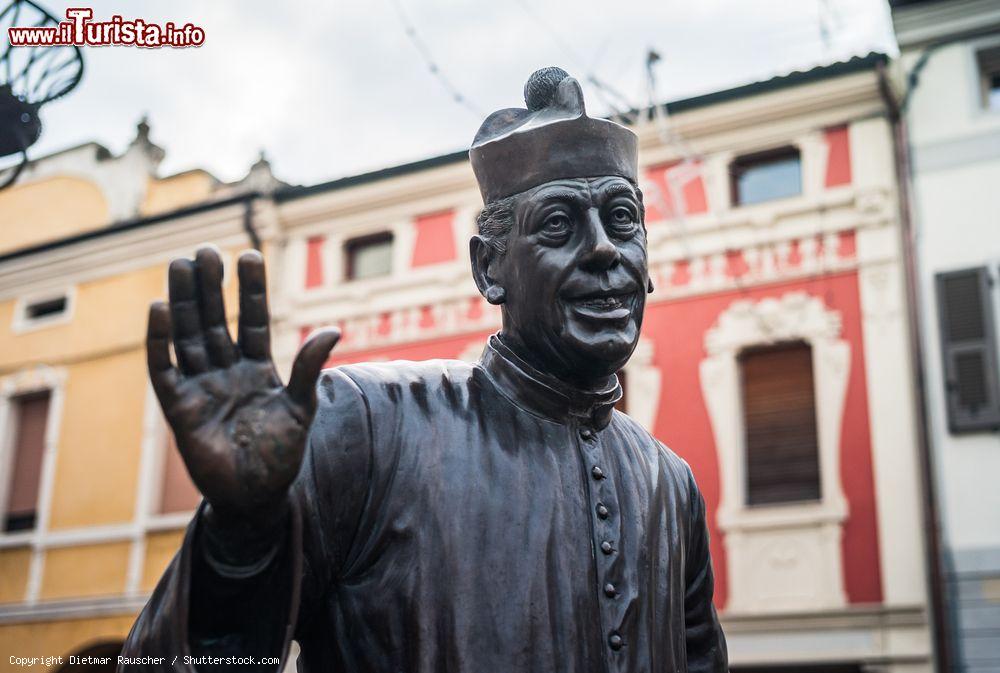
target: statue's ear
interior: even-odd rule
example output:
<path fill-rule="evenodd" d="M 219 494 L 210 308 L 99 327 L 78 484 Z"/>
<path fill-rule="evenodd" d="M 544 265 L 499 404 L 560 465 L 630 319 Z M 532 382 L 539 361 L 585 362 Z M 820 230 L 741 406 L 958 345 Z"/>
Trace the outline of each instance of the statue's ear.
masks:
<path fill-rule="evenodd" d="M 470 241 L 470 256 L 474 281 L 481 294 L 492 304 L 502 304 L 505 299 L 505 289 L 490 275 L 490 268 L 496 253 L 495 249 L 480 235 L 474 235 Z"/>

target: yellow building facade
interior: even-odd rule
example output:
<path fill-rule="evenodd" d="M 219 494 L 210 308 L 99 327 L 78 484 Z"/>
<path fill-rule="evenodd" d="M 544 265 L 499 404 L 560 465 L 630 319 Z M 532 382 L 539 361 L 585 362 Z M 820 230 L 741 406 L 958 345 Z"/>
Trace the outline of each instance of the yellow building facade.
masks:
<path fill-rule="evenodd" d="M 4 511 L 0 545 L 0 671 L 19 668 L 10 657 L 54 657 L 113 651 L 124 639 L 140 607 L 174 553 L 197 499 L 170 441 L 147 381 L 143 341 L 148 303 L 166 297 L 166 266 L 173 257 L 192 254 L 199 245 L 210 242 L 220 247 L 229 270 L 240 251 L 256 245 L 267 255 L 273 217 L 256 190 L 275 183 L 265 161 L 258 162 L 244 181 L 225 185 L 202 170 L 161 178 L 155 171 L 164 153 L 148 139 L 148 126 L 140 123 L 135 141 L 118 157 L 92 143 L 36 160 L 13 187 L 0 192 L 0 476 L 0 502 Z M 225 287 L 230 308 L 236 310 L 236 282 L 227 272 Z"/>

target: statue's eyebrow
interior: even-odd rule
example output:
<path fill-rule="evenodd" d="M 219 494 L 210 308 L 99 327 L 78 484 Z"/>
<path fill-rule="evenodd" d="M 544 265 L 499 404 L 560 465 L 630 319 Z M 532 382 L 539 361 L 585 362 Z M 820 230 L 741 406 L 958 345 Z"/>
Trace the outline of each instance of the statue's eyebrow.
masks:
<path fill-rule="evenodd" d="M 558 200 L 570 201 L 578 203 L 587 201 L 585 196 L 579 192 L 574 190 L 563 188 L 552 188 L 551 191 L 546 191 L 539 195 L 538 200 L 545 203 Z"/>
<path fill-rule="evenodd" d="M 604 201 L 618 195 L 626 195 L 630 196 L 634 199 L 638 198 L 633 187 L 623 182 L 614 182 L 599 190 Z"/>

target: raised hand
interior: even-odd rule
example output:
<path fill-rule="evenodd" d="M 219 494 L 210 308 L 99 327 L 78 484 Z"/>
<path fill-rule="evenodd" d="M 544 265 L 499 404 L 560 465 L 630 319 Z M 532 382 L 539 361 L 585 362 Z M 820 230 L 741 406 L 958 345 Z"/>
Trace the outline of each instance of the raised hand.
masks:
<path fill-rule="evenodd" d="M 313 335 L 297 353 L 288 385 L 283 386 L 271 358 L 269 322 L 263 257 L 256 250 L 242 254 L 238 263 L 240 309 L 237 345 L 232 343 L 226 322 L 221 286 L 223 267 L 217 251 L 209 247 L 198 250 L 195 259 L 176 259 L 169 266 L 169 303 L 157 302 L 150 306 L 147 337 L 147 358 L 151 382 L 192 479 L 218 517 L 246 530 L 272 523 L 277 512 L 283 512 L 288 489 L 298 473 L 316 406 L 315 386 L 321 368 L 340 336 L 337 330 L 324 330 Z M 172 339 L 178 364 L 171 362 L 169 344 Z"/>

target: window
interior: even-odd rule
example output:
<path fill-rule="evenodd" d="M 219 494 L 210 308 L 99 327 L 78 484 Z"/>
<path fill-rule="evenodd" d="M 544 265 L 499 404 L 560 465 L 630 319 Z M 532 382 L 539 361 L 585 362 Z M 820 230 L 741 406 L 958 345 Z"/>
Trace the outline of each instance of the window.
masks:
<path fill-rule="evenodd" d="M 744 351 L 739 357 L 745 427 L 746 505 L 758 505 L 819 500 L 821 496 L 818 441 L 811 347 L 802 341 Z"/>
<path fill-rule="evenodd" d="M 994 111 L 1000 111 L 1000 46 L 978 51 L 977 58 L 979 71 L 982 101 L 983 108 Z"/>
<path fill-rule="evenodd" d="M 172 431 L 168 428 L 165 432 L 165 442 L 161 490 L 157 513 L 161 514 L 182 513 L 189 513 L 198 507 L 201 499 L 201 495 L 191 480 L 185 465 L 176 445 Z"/>
<path fill-rule="evenodd" d="M 18 301 L 13 326 L 15 332 L 26 331 L 51 325 L 63 323 L 69 319 L 72 306 L 74 291 L 70 290 L 22 299 Z"/>
<path fill-rule="evenodd" d="M 33 320 L 61 314 L 66 310 L 67 300 L 65 296 L 56 298 L 31 304 L 26 307 L 26 314 L 29 319 Z"/>
<path fill-rule="evenodd" d="M 797 195 L 801 193 L 801 163 L 799 151 L 791 146 L 779 149 L 737 158 L 731 165 L 731 183 L 732 201 L 734 205 L 748 205 Z"/>
<path fill-rule="evenodd" d="M 346 261 L 346 280 L 359 280 L 387 275 L 391 272 L 392 264 L 392 253 L 393 235 L 387 231 L 378 234 L 348 241 L 345 245 Z"/>
<path fill-rule="evenodd" d="M 49 411 L 50 390 L 12 397 L 10 411 L 14 426 L 10 476 L 4 520 L 4 532 L 13 532 L 31 530 L 35 528 L 42 465 L 45 448 L 45 437 Z"/>
<path fill-rule="evenodd" d="M 992 304 L 991 279 L 987 268 L 980 267 L 958 271 L 938 274 L 936 278 L 938 307 L 949 427 L 952 433 L 1000 429 L 1000 391 L 998 385 L 996 342 Z"/>

